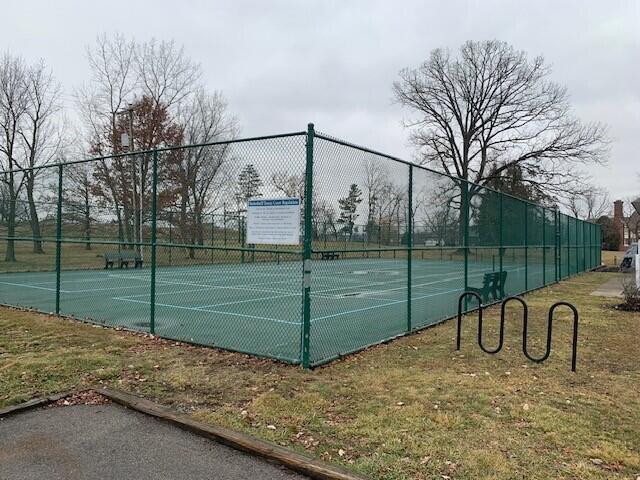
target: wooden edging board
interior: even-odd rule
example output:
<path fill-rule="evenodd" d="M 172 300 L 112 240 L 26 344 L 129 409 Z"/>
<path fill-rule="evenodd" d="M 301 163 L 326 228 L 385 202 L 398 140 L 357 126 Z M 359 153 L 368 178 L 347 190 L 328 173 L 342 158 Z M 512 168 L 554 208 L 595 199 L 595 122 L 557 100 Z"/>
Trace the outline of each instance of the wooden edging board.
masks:
<path fill-rule="evenodd" d="M 116 403 L 126 407 L 155 417 L 170 423 L 180 428 L 234 448 L 262 458 L 272 463 L 279 464 L 314 479 L 327 480 L 364 480 L 364 478 L 339 467 L 331 465 L 272 443 L 229 429 L 200 422 L 173 410 L 137 396 L 119 390 L 102 387 L 96 387 L 95 391 Z"/>
<path fill-rule="evenodd" d="M 0 418 L 19 413 L 32 409 L 48 405 L 70 396 L 81 391 L 86 391 L 84 390 L 77 391 L 70 391 L 33 399 L 19 404 L 3 408 L 0 409 Z"/>

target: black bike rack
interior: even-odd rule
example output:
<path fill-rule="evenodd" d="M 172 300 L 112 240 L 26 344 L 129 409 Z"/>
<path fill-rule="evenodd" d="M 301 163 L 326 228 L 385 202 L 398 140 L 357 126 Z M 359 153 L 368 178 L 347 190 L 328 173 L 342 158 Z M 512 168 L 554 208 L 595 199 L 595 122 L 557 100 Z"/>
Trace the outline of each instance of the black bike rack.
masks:
<path fill-rule="evenodd" d="M 522 349 L 526 358 L 535 363 L 541 363 L 548 359 L 551 352 L 553 319 L 555 310 L 561 306 L 567 306 L 573 313 L 572 372 L 576 371 L 577 348 L 578 338 L 578 325 L 579 315 L 577 310 L 574 305 L 563 301 L 557 302 L 550 307 L 548 314 L 546 344 L 545 353 L 539 357 L 535 357 L 528 352 L 527 342 L 528 338 L 528 304 L 520 297 L 514 296 L 510 296 L 502 300 L 501 307 L 499 337 L 498 347 L 494 348 L 487 348 L 483 343 L 483 310 L 488 306 L 482 304 L 482 298 L 475 292 L 467 291 L 460 295 L 458 303 L 457 327 L 456 350 L 460 351 L 461 341 L 461 329 L 463 309 L 462 304 L 467 296 L 471 296 L 476 298 L 478 302 L 478 335 L 477 340 L 478 344 L 483 351 L 490 354 L 495 354 L 501 351 L 504 343 L 504 334 L 506 307 L 508 303 L 514 301 L 520 303 L 522 307 L 523 333 L 522 331 Z"/>

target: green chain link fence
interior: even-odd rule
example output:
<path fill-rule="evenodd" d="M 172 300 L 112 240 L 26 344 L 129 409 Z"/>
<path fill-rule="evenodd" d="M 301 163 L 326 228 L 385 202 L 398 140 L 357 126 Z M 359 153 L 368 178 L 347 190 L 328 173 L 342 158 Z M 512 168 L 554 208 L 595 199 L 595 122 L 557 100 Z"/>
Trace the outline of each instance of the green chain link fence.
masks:
<path fill-rule="evenodd" d="M 557 211 L 315 132 L 310 124 L 308 131 L 115 155 L 3 173 L 4 179 L 30 176 L 36 196 L 4 191 L 0 204 L 0 303 L 67 315 L 98 324 L 123 327 L 168 338 L 269 357 L 311 367 L 455 316 L 458 296 L 468 288 L 482 289 L 488 274 L 503 278 L 499 296 L 520 294 L 600 266 L 601 226 L 573 218 Z M 300 243 L 292 246 L 247 244 L 247 200 L 253 197 L 276 198 L 297 197 L 302 200 Z M 105 269 L 108 258 L 116 263 Z"/>

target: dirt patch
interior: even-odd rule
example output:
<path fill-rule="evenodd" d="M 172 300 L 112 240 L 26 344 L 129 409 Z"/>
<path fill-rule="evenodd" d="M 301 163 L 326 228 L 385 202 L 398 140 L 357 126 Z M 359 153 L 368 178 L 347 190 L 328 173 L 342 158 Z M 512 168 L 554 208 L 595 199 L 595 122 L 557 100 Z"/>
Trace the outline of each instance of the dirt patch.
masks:
<path fill-rule="evenodd" d="M 52 408 L 77 405 L 102 405 L 112 403 L 109 399 L 92 390 L 88 390 L 86 391 L 78 392 L 57 401 L 47 406 L 46 408 Z"/>

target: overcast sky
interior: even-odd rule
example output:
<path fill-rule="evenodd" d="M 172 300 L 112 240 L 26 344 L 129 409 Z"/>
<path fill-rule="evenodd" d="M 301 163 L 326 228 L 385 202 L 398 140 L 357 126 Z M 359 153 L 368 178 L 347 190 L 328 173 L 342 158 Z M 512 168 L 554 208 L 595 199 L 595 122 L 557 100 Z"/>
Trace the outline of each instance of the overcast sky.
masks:
<path fill-rule="evenodd" d="M 1 9 L 5 20 L 0 31 L 0 50 L 8 49 L 32 62 L 43 57 L 65 88 L 65 99 L 70 102 L 72 90 L 89 77 L 84 46 L 94 42 L 97 33 L 120 33 L 143 41 L 153 37 L 176 40 L 192 58 L 202 64 L 207 88 L 224 92 L 232 110 L 240 119 L 243 136 L 303 130 L 308 122 L 314 122 L 318 130 L 409 159 L 413 153 L 401 121 L 408 114 L 392 101 L 391 86 L 401 68 L 420 64 L 435 47 L 457 48 L 466 40 L 500 39 L 532 55 L 543 55 L 553 67 L 553 79 L 568 87 L 577 116 L 586 121 L 600 121 L 608 124 L 613 142 L 608 167 L 589 169 L 595 182 L 608 189 L 612 196 L 624 198 L 640 192 L 640 0 L 510 1 L 273 1 L 112 0 L 108 2 L 57 0 L 5 1 Z"/>

